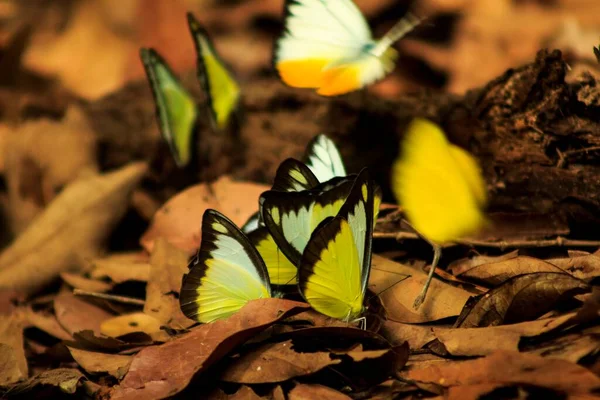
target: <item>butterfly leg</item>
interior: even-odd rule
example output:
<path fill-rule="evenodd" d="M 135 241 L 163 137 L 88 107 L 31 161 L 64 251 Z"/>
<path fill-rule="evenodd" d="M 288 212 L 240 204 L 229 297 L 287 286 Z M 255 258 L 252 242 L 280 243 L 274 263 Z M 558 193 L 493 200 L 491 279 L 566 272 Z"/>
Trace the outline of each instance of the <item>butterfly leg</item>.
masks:
<path fill-rule="evenodd" d="M 425 299 L 428 289 L 433 278 L 434 272 L 437 265 L 439 261 L 441 254 L 441 246 L 435 243 L 430 242 L 433 248 L 434 252 L 433 260 L 431 265 L 429 274 L 425 283 L 422 290 L 415 300 L 413 306 L 414 309 L 418 309 L 421 306 Z"/>

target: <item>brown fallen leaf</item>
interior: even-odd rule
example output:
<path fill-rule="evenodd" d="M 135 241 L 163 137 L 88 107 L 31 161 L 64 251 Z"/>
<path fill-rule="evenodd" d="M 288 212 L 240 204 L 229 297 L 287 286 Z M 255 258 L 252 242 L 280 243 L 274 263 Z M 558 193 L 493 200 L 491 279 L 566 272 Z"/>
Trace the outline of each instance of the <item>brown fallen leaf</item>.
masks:
<path fill-rule="evenodd" d="M 553 309 L 556 304 L 573 296 L 590 290 L 588 285 L 566 273 L 554 273 L 542 272 L 518 276 L 510 279 L 479 298 L 471 308 L 466 307 L 455 326 L 463 328 L 468 328 L 513 323 L 534 319 Z"/>
<path fill-rule="evenodd" d="M 93 256 L 99 249 L 114 226 L 126 211 L 130 194 L 146 171 L 146 164 L 138 163 L 123 168 L 114 172 L 85 179 L 80 179 L 68 185 L 52 202 L 28 229 L 19 236 L 0 256 L 0 288 L 12 288 L 31 293 L 49 283 L 61 272 L 80 267 L 83 259 Z"/>
<path fill-rule="evenodd" d="M 454 356 L 483 356 L 488 355 L 497 350 L 519 351 L 519 344 L 523 338 L 529 338 L 541 335 L 558 329 L 574 317 L 577 313 L 571 313 L 558 317 L 536 320 L 507 325 L 493 326 L 474 328 L 432 328 L 432 336 L 441 342 L 448 353 Z"/>
<path fill-rule="evenodd" d="M 431 364 L 411 369 L 401 374 L 404 378 L 425 383 L 432 383 L 446 387 L 451 387 L 467 385 L 485 385 L 486 387 L 478 393 L 479 397 L 492 389 L 517 384 L 527 384 L 549 389 L 575 396 L 591 395 L 594 391 L 600 389 L 600 378 L 582 366 L 561 360 L 548 359 L 535 355 L 506 351 L 498 351 L 486 357 L 467 361 L 456 361 L 437 364 Z"/>
<path fill-rule="evenodd" d="M 194 375 L 219 360 L 233 349 L 273 323 L 290 315 L 306 310 L 308 304 L 280 299 L 252 300 L 237 313 L 226 319 L 199 326 L 190 332 L 162 345 L 146 348 L 135 355 L 128 373 L 118 386 L 113 387 L 110 393 L 111 399 L 160 398 L 174 395 L 186 387 Z"/>
<path fill-rule="evenodd" d="M 557 359 L 578 363 L 584 358 L 592 354 L 596 354 L 600 349 L 599 339 L 600 335 L 600 328 L 597 326 L 590 329 L 586 329 L 581 333 L 576 333 L 568 334 L 540 344 L 536 343 L 524 347 L 525 351 L 530 354 L 535 354 L 546 358 Z"/>
<path fill-rule="evenodd" d="M 518 256 L 519 250 L 513 250 L 515 251 L 498 256 L 492 256 L 480 255 L 478 254 L 472 257 L 464 258 L 456 260 L 450 263 L 446 270 L 456 276 L 460 275 L 464 272 L 480 265 L 500 262 L 512 259 Z"/>
<path fill-rule="evenodd" d="M 111 337 L 117 337 L 134 332 L 143 332 L 150 335 L 160 331 L 161 323 L 153 316 L 140 312 L 122 315 L 105 320 L 101 324 L 100 329 L 102 334 Z"/>
<path fill-rule="evenodd" d="M 91 279 L 86 278 L 78 274 L 64 272 L 59 275 L 65 282 L 75 289 L 79 289 L 92 292 L 97 292 L 102 293 L 107 291 L 111 289 L 113 285 L 99 280 Z"/>
<path fill-rule="evenodd" d="M 293 349 L 292 341 L 288 340 L 283 342 L 271 343 L 262 346 L 257 349 L 245 354 L 238 358 L 229 366 L 225 370 L 220 378 L 227 382 L 246 384 L 254 384 L 283 382 L 293 378 L 312 374 L 326 367 L 340 363 L 340 359 L 332 359 L 329 352 L 322 352 L 300 353 Z"/>
<path fill-rule="evenodd" d="M 25 230 L 30 223 L 52 200 L 63 187 L 80 176 L 95 174 L 98 170 L 96 158 L 96 141 L 91 127 L 82 111 L 75 106 L 71 106 L 61 121 L 42 119 L 27 122 L 15 128 L 5 128 L 7 138 L 5 147 L 6 173 L 9 214 L 12 231 L 17 234 Z"/>
<path fill-rule="evenodd" d="M 90 272 L 91 278 L 98 279 L 108 278 L 115 283 L 122 283 L 128 281 L 136 281 L 147 282 L 149 279 L 151 267 L 149 263 L 149 259 L 138 253 L 124 253 L 120 254 L 116 253 L 105 257 L 94 259 L 91 263 Z"/>
<path fill-rule="evenodd" d="M 318 398 L 324 400 L 350 400 L 350 397 L 334 389 L 318 384 L 297 384 L 288 394 L 288 400 L 309 400 Z"/>
<path fill-rule="evenodd" d="M 229 395 L 224 392 L 220 391 L 221 393 L 215 394 L 217 393 L 211 393 L 210 399 L 214 399 L 241 400 L 263 400 L 266 398 L 258 395 L 251 387 L 245 385 L 241 385 L 239 389 L 233 394 Z"/>
<path fill-rule="evenodd" d="M 55 314 L 36 312 L 29 308 L 28 308 L 23 311 L 25 320 L 27 321 L 28 325 L 33 326 L 45 332 L 50 335 L 62 340 L 69 340 L 73 338 L 59 323 Z"/>
<path fill-rule="evenodd" d="M 144 312 L 159 321 L 161 325 L 166 325 L 174 329 L 184 329 L 196 323 L 185 316 L 181 310 L 178 297 L 174 295 L 180 292 L 183 275 L 189 272 L 188 265 L 188 257 L 185 251 L 178 249 L 162 238 L 158 238 L 155 242 L 150 261 L 151 268 L 150 277 L 146 291 L 146 302 L 144 306 Z"/>
<path fill-rule="evenodd" d="M 405 341 L 408 342 L 411 349 L 420 349 L 427 343 L 435 339 L 436 337 L 431 326 L 426 326 L 400 323 L 388 320 L 383 323 L 381 334 L 389 340 L 393 344 L 399 344 Z"/>
<path fill-rule="evenodd" d="M 577 278 L 587 281 L 596 277 L 600 276 L 600 257 L 598 253 L 577 252 L 569 251 L 569 257 L 565 258 L 556 258 L 545 260 L 545 261 L 554 265 Z"/>
<path fill-rule="evenodd" d="M 549 272 L 560 273 L 564 271 L 552 264 L 536 258 L 525 256 L 519 256 L 514 258 L 493 263 L 482 264 L 464 271 L 459 274 L 460 277 L 473 280 L 494 286 L 497 286 L 509 279 L 516 276 L 525 274 L 543 272 Z"/>
<path fill-rule="evenodd" d="M 114 316 L 102 309 L 87 302 L 67 291 L 63 291 L 54 299 L 54 306 L 56 317 L 59 323 L 66 331 L 72 335 L 77 332 L 86 330 L 90 330 L 99 335 L 101 331 L 100 327 L 102 322 Z"/>
<path fill-rule="evenodd" d="M 452 286 L 438 279 L 433 279 L 429 290 L 435 295 L 429 296 L 418 310 L 413 309 L 414 300 L 419 294 L 428 275 L 420 269 L 398 263 L 374 254 L 372 258 L 372 267 L 369 282 L 369 288 L 376 294 L 382 292 L 379 296 L 382 303 L 386 310 L 388 320 L 405 323 L 419 323 L 428 322 L 459 315 L 466 302 L 472 294 L 463 289 Z M 411 276 L 402 280 L 407 275 Z"/>
<path fill-rule="evenodd" d="M 235 182 L 225 175 L 218 180 L 210 184 L 200 184 L 189 188 L 170 199 L 155 215 L 150 226 L 140 240 L 141 244 L 148 252 L 152 252 L 155 240 L 159 237 L 163 237 L 175 246 L 186 251 L 191 255 L 199 247 L 201 222 L 204 211 L 209 208 L 217 209 L 239 226 L 245 223 L 250 216 L 256 212 L 258 205 L 258 198 L 262 192 L 269 190 L 269 186 L 246 182 Z"/>
<path fill-rule="evenodd" d="M 25 381 L 10 387 L 10 391 L 12 395 L 22 394 L 30 391 L 39 386 L 44 386 L 46 385 L 58 387 L 63 392 L 69 394 L 73 394 L 77 391 L 80 381 L 86 377 L 78 370 L 70 368 L 59 368 L 41 372 Z"/>
<path fill-rule="evenodd" d="M 120 380 L 125 375 L 133 357 L 132 356 L 94 352 L 80 349 L 68 346 L 68 349 L 74 359 L 79 365 L 83 369 L 90 374 L 107 373 Z"/>
<path fill-rule="evenodd" d="M 0 316 L 0 386 L 6 386 L 24 379 L 28 377 L 28 367 L 24 349 L 23 334 L 23 322 L 21 317 L 17 312 L 7 316 Z"/>

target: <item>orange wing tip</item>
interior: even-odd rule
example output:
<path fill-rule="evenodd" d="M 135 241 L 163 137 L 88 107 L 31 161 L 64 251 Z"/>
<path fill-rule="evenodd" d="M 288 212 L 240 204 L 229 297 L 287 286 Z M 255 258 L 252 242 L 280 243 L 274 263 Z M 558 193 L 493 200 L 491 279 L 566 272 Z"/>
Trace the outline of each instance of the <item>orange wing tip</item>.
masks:
<path fill-rule="evenodd" d="M 363 88 L 360 79 L 360 69 L 353 66 L 346 66 L 344 67 L 333 68 L 323 72 L 322 79 L 323 84 L 319 88 L 317 93 L 324 96 L 334 96 L 348 93 Z"/>
<path fill-rule="evenodd" d="M 276 63 L 276 67 L 282 80 L 289 86 L 301 88 L 317 88 L 321 86 L 322 69 L 331 61 L 326 59 L 303 59 L 301 60 L 285 60 Z"/>

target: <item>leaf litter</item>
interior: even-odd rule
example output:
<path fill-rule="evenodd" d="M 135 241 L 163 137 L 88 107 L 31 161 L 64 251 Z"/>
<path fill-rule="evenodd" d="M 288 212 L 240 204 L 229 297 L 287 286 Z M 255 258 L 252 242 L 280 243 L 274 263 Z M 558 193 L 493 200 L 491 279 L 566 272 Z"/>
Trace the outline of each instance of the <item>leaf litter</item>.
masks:
<path fill-rule="evenodd" d="M 258 208 L 257 198 L 268 186 L 223 176 L 215 182 L 201 183 L 178 193 L 154 213 L 163 200 L 152 198 L 156 177 L 146 164 L 133 164 L 108 173 L 96 157 L 99 144 L 91 122 L 77 107 L 70 107 L 61 118 L 44 118 L 17 126 L 5 124 L 0 128 L 1 168 L 6 178 L 12 231 L 20 235 L 0 256 L 0 288 L 19 290 L 18 296 L 3 292 L 0 336 L 0 392 L 3 396 L 34 395 L 51 386 L 63 393 L 109 398 L 159 398 L 210 393 L 215 398 L 291 399 L 410 398 L 437 395 L 452 398 L 509 397 L 524 393 L 586 398 L 599 393 L 599 302 L 596 288 L 600 256 L 574 249 L 562 254 L 516 250 L 502 254 L 475 245 L 481 254 L 463 259 L 462 247 L 444 260 L 448 266 L 436 274 L 429 297 L 418 311 L 411 306 L 425 279 L 428 255 L 420 254 L 416 264 L 412 248 L 399 243 L 373 257 L 368 300 L 381 303 L 376 323 L 369 321 L 366 331 L 316 313 L 304 303 L 275 299 L 252 302 L 227 320 L 199 326 L 182 315 L 178 302 L 182 274 L 187 272 L 188 256 L 199 246 L 201 214 L 208 208 L 218 209 L 240 226 Z M 138 18 L 139 4 L 112 8 L 108 1 L 91 0 L 72 9 L 72 19 L 62 32 L 37 37 L 25 61 L 32 69 L 56 75 L 64 84 L 83 98 L 96 98 L 142 72 L 139 64 L 128 72 L 122 67 L 138 50 L 132 34 L 117 28 L 136 19 L 143 20 L 134 30 L 158 43 L 171 24 L 181 31 L 177 10 L 186 10 L 179 1 L 172 7 L 162 0 L 152 0 L 143 15 L 163 14 L 163 26 Z M 449 87 L 454 91 L 478 81 L 484 82 L 526 58 L 526 46 L 534 48 L 561 20 L 555 15 L 533 33 L 536 45 L 511 38 L 506 43 L 517 52 L 508 57 L 503 46 L 481 46 L 470 39 L 476 31 L 495 44 L 515 29 L 494 34 L 492 26 L 505 25 L 499 9 L 531 22 L 549 14 L 524 5 L 474 6 L 461 2 L 428 2 L 432 8 L 451 7 L 448 12 L 467 15 L 457 26 L 454 50 L 444 53 L 409 42 L 401 46 L 450 72 Z M 205 17 L 220 27 L 225 16 L 240 23 L 239 32 L 225 34 L 226 54 L 246 72 L 262 68 L 260 58 L 269 53 L 261 41 L 253 42 L 254 56 L 242 61 L 248 27 L 253 21 L 276 16 L 282 6 L 277 2 L 245 3 L 211 10 Z M 141 217 L 153 219 L 139 241 L 144 250 L 124 253 L 105 248 L 120 220 L 128 224 L 141 192 L 152 206 Z M 483 47 L 494 68 L 482 68 L 477 61 L 474 81 L 472 59 L 455 54 L 479 54 Z M 110 70 L 104 63 L 95 67 L 98 41 L 110 48 Z M 194 66 L 188 51 L 181 56 L 170 50 L 177 71 Z M 398 76 L 373 91 L 398 93 Z M 362 2 L 359 7 L 385 11 L 391 2 Z M 540 230 L 534 240 L 553 234 L 568 235 L 563 225 L 553 230 Z M 64 63 L 78 47 L 83 52 L 77 64 Z M 72 155 L 64 158 L 55 145 Z M 101 14 L 104 25 L 91 16 Z M 391 231 L 388 237 L 398 237 L 399 231 Z M 497 241 L 502 233 L 491 230 Z M 509 232 L 516 239 L 523 232 Z"/>

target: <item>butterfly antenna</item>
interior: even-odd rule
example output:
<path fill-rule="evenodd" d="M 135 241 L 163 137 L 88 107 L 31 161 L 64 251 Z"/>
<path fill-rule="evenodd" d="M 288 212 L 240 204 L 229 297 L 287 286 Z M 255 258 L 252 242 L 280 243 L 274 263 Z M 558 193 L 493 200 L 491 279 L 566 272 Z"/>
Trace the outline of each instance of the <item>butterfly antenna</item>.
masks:
<path fill-rule="evenodd" d="M 421 306 L 424 301 L 426 297 L 427 292 L 433 278 L 435 270 L 440 258 L 442 249 L 440 245 L 430 242 L 433 248 L 434 252 L 433 260 L 430 269 L 429 274 L 421 292 L 414 301 L 413 308 L 417 309 Z"/>
<path fill-rule="evenodd" d="M 407 13 L 404 17 L 397 22 L 377 43 L 372 52 L 375 56 L 380 56 L 394 43 L 406 35 L 422 22 L 424 18 L 421 18 L 411 13 Z"/>

